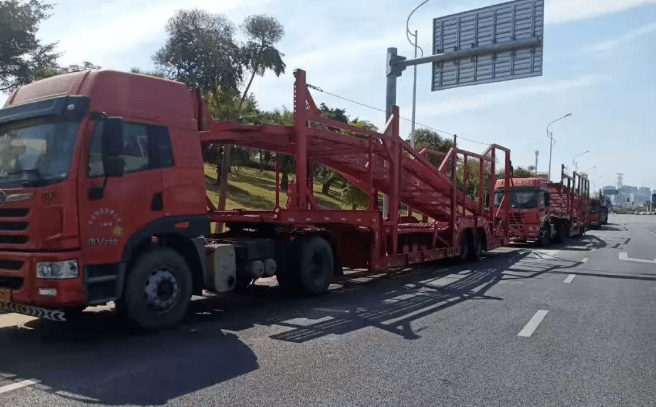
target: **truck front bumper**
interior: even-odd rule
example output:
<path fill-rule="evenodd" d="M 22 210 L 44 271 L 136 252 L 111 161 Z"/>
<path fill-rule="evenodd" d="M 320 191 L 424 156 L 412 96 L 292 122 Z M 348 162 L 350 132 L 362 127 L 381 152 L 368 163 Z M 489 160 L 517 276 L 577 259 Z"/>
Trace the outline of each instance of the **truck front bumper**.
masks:
<path fill-rule="evenodd" d="M 83 270 L 83 265 L 79 263 L 80 251 L 66 251 L 68 252 L 44 253 L 0 252 L 0 290 L 10 291 L 10 302 L 15 310 L 0 308 L 7 311 L 25 313 L 29 315 L 39 316 L 40 311 L 24 312 L 19 311 L 20 305 L 30 306 L 35 309 L 41 307 L 49 309 L 82 307 L 86 306 L 85 289 Z M 42 279 L 36 278 L 36 262 L 57 262 L 78 259 L 79 274 L 77 278 L 65 279 Z"/>

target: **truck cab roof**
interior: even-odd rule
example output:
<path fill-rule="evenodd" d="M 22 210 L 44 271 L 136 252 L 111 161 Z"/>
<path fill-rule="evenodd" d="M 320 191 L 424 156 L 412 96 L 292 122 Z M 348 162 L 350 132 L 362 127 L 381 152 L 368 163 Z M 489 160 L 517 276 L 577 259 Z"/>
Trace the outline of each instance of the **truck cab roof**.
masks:
<path fill-rule="evenodd" d="M 11 94 L 4 107 L 21 105 L 43 100 L 66 96 L 84 96 L 90 98 L 89 112 L 105 113 L 109 116 L 118 116 L 130 120 L 146 120 L 153 123 L 173 125 L 184 128 L 196 128 L 193 97 L 185 84 L 155 77 L 110 70 L 88 70 L 59 75 L 34 82 L 18 89 Z"/>

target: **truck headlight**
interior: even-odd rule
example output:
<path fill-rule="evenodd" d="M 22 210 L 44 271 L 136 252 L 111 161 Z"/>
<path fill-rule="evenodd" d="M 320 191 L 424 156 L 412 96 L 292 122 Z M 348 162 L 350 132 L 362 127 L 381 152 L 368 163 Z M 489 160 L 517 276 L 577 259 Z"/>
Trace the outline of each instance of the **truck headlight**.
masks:
<path fill-rule="evenodd" d="M 37 278 L 46 279 L 66 279 L 77 278 L 79 275 L 77 260 L 67 260 L 69 261 L 55 262 L 41 262 L 37 263 Z"/>

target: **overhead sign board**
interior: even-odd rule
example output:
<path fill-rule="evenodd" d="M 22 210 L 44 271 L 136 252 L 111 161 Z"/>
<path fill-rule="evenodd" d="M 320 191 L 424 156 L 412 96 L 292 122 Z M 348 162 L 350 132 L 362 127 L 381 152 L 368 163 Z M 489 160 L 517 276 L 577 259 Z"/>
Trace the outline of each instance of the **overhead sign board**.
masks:
<path fill-rule="evenodd" d="M 542 43 L 544 27 L 544 0 L 519 0 L 434 19 L 434 31 L 433 54 L 442 56 L 439 62 L 433 62 L 433 74 L 432 91 L 457 87 L 532 77 L 542 75 L 543 56 Z M 449 54 L 453 54 L 453 58 L 449 58 Z"/>

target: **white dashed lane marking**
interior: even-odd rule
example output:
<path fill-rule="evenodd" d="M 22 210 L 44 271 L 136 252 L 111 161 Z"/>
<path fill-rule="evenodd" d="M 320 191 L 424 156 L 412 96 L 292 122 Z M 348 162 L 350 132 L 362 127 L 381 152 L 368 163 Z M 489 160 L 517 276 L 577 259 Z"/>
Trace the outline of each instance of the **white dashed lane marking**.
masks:
<path fill-rule="evenodd" d="M 656 260 L 652 260 L 640 259 L 629 258 L 627 252 L 619 252 L 619 260 L 636 262 L 647 263 L 656 264 Z"/>
<path fill-rule="evenodd" d="M 519 333 L 518 336 L 523 337 L 530 337 L 538 326 L 542 321 L 549 311 L 544 310 L 538 310 L 533 317 Z"/>
<path fill-rule="evenodd" d="M 38 381 L 36 380 L 26 380 L 1 387 L 0 388 L 0 394 L 5 393 L 22 388 L 28 386 L 38 383 Z"/>
<path fill-rule="evenodd" d="M 571 283 L 573 279 L 574 279 L 576 275 L 574 274 L 570 274 L 564 281 L 564 283 Z"/>

